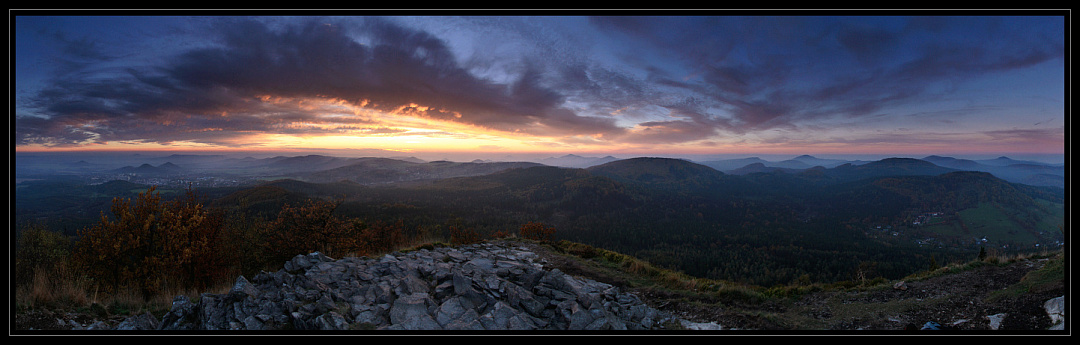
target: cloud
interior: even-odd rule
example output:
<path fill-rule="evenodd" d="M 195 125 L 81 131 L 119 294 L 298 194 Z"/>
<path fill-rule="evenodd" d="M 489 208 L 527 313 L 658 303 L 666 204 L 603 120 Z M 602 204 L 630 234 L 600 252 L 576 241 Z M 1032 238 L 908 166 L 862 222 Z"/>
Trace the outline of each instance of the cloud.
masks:
<path fill-rule="evenodd" d="M 401 118 L 496 131 L 522 139 L 569 144 L 666 144 L 738 141 L 740 136 L 763 137 L 777 128 L 809 138 L 813 131 L 837 122 L 875 124 L 913 114 L 948 112 L 938 109 L 909 107 L 963 99 L 967 85 L 986 76 L 1064 61 L 1063 22 L 1044 18 L 888 17 L 603 17 L 589 18 L 583 27 L 579 18 L 457 18 L 446 23 L 437 18 L 301 17 L 298 22 L 279 18 L 216 18 L 193 30 L 199 42 L 178 41 L 165 57 L 134 57 L 140 64 L 125 64 L 135 54 L 68 33 L 40 31 L 61 44 L 61 66 L 45 86 L 30 94 L 20 89 L 16 121 L 16 144 L 65 145 L 111 141 L 184 142 L 236 145 L 260 133 L 300 134 L 413 135 L 390 121 Z M 998 105 L 971 98 L 952 108 L 975 109 Z M 458 41 L 472 32 L 482 35 L 469 42 Z M 957 127 L 969 124 L 959 117 L 950 119 Z"/>
<path fill-rule="evenodd" d="M 680 66 L 654 64 L 648 67 L 650 82 L 694 95 L 703 104 L 701 114 L 713 121 L 695 121 L 696 126 L 711 126 L 721 133 L 742 134 L 780 128 L 799 128 L 830 117 L 871 118 L 886 112 L 900 114 L 896 109 L 946 100 L 959 95 L 958 85 L 995 73 L 1014 71 L 1052 61 L 1064 61 L 1064 42 L 1053 30 L 1058 23 L 1052 18 L 1021 18 L 1016 22 L 984 18 L 951 18 L 947 20 L 917 17 L 808 17 L 778 19 L 765 17 L 731 18 L 666 18 L 662 17 L 594 18 L 591 22 L 605 31 L 640 40 L 644 45 L 674 55 Z M 693 71 L 687 78 L 675 75 L 673 71 Z M 685 33 L 708 32 L 701 35 L 670 35 L 676 31 Z M 680 30 L 664 30 L 676 26 Z"/>
<path fill-rule="evenodd" d="M 582 116 L 562 107 L 566 96 L 544 84 L 540 71 L 528 68 L 510 84 L 500 84 L 476 77 L 460 66 L 444 41 L 425 32 L 404 28 L 384 20 L 369 17 L 359 21 L 307 18 L 302 24 L 274 27 L 258 21 L 241 19 L 215 22 L 212 33 L 215 45 L 192 49 L 169 59 L 160 66 L 130 68 L 103 78 L 90 79 L 60 78 L 24 103 L 36 109 L 39 118 L 19 118 L 22 143 L 45 142 L 54 136 L 56 143 L 71 143 L 92 138 L 70 128 L 93 120 L 98 127 L 83 129 L 98 132 L 97 140 L 158 140 L 143 134 L 152 132 L 152 123 L 223 128 L 217 135 L 254 131 L 280 132 L 280 124 L 290 122 L 331 123 L 360 121 L 325 116 L 324 109 L 303 109 L 265 102 L 265 98 L 342 100 L 354 107 L 390 112 L 410 106 L 411 115 L 505 131 L 529 132 L 535 125 L 548 131 L 593 132 L 620 131 L 611 121 Z"/>

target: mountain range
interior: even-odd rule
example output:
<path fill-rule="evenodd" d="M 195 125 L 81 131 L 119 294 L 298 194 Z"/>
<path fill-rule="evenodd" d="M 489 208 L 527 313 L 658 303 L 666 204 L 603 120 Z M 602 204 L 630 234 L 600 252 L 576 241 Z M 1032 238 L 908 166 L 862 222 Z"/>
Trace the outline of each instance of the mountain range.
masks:
<path fill-rule="evenodd" d="M 1064 164 L 1052 164 L 1033 161 L 1014 160 L 1007 157 L 999 157 L 995 159 L 981 160 L 972 160 L 932 155 L 917 160 L 928 162 L 942 168 L 948 168 L 960 171 L 973 171 L 988 172 L 999 178 L 1012 182 L 1040 186 L 1051 186 L 1064 188 L 1066 175 Z M 803 155 L 787 160 L 774 162 L 755 157 L 735 159 L 702 161 L 702 164 L 726 173 L 738 175 L 761 172 L 778 172 L 797 173 L 801 171 L 816 168 L 835 168 L 844 165 L 859 166 L 871 163 L 874 161 L 852 160 L 822 159 L 807 155 Z"/>
<path fill-rule="evenodd" d="M 381 158 L 349 158 L 311 155 L 261 158 L 171 157 L 164 163 L 128 167 L 135 170 L 241 174 L 264 177 L 259 185 L 206 188 L 199 191 L 213 207 L 270 218 L 284 206 L 314 197 L 342 200 L 338 213 L 371 221 L 404 222 L 409 226 L 444 232 L 449 221 L 485 234 L 515 229 L 526 222 L 542 222 L 558 229 L 558 237 L 627 253 L 665 267 L 672 267 L 694 275 L 766 284 L 785 283 L 807 273 L 816 281 L 842 280 L 858 262 L 874 262 L 882 274 L 902 277 L 934 257 L 941 261 L 969 255 L 981 245 L 1018 249 L 1061 241 L 1065 198 L 1064 188 L 1012 183 L 992 173 L 952 167 L 942 159 L 893 158 L 874 161 L 833 161 L 801 156 L 780 165 L 757 159 L 727 172 L 715 168 L 719 161 L 698 163 L 687 159 L 648 157 L 592 160 L 579 156 L 563 157 L 562 163 L 608 161 L 583 168 L 551 166 L 535 162 L 460 162 Z M 17 219 L 61 218 L 65 221 L 94 221 L 112 196 L 127 197 L 148 187 L 132 183 L 107 183 L 94 188 L 80 187 L 70 182 L 35 181 L 20 183 L 16 191 Z M 953 162 L 971 167 L 1046 169 L 1052 172 L 1060 166 L 998 160 L 991 162 Z M 892 234 L 871 229 L 891 229 Z"/>

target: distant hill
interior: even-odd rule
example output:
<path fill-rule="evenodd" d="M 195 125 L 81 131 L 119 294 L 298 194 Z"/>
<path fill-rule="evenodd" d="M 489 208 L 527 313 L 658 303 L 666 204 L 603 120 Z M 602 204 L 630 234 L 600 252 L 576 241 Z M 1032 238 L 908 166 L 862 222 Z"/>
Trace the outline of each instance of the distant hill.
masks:
<path fill-rule="evenodd" d="M 728 185 L 725 180 L 724 173 L 704 165 L 680 159 L 643 157 L 615 161 L 585 169 L 592 174 L 607 177 L 625 183 L 671 192 L 699 194 L 722 193 Z"/>
<path fill-rule="evenodd" d="M 572 154 L 559 157 L 551 157 L 539 160 L 538 162 L 546 165 L 562 167 L 583 168 L 599 165 L 618 160 L 617 158 L 611 156 L 599 157 L 585 157 Z"/>
<path fill-rule="evenodd" d="M 822 166 L 820 167 L 831 168 L 845 164 L 852 164 L 859 165 L 867 162 L 859 161 L 853 161 L 833 159 L 824 159 L 815 157 L 808 155 L 802 155 L 792 159 L 792 161 L 795 161 L 803 163 L 809 167 Z"/>
<path fill-rule="evenodd" d="M 422 163 L 385 158 L 361 158 L 350 161 L 349 165 L 308 173 L 301 176 L 306 180 L 312 182 L 326 182 L 349 181 L 361 184 L 375 184 L 437 179 L 467 176 L 485 175 L 508 169 L 538 166 L 542 164 L 527 162 L 492 162 L 486 163 L 437 161 Z"/>
<path fill-rule="evenodd" d="M 167 162 L 155 167 L 147 162 L 137 167 L 127 166 L 113 170 L 114 173 L 129 174 L 134 174 L 142 176 L 163 176 L 185 172 L 187 170 L 171 162 Z"/>
<path fill-rule="evenodd" d="M 1016 164 L 1024 164 L 1043 165 L 1047 165 L 1049 164 L 1038 162 L 1032 161 L 1016 160 L 1003 156 L 994 159 L 982 160 L 975 161 L 980 164 L 994 166 L 1008 166 Z"/>
<path fill-rule="evenodd" d="M 282 156 L 264 159 L 259 161 L 259 164 L 264 167 L 274 169 L 283 173 L 311 172 L 337 168 L 349 165 L 354 163 L 359 159 L 353 158 L 347 158 L 316 155 L 305 155 L 307 156 L 286 157 Z"/>
<path fill-rule="evenodd" d="M 778 167 L 769 167 L 762 163 L 754 163 L 740 168 L 727 171 L 727 173 L 734 175 L 745 175 L 755 173 L 765 173 L 780 172 L 792 174 L 796 174 L 806 169 L 798 169 Z"/>
<path fill-rule="evenodd" d="M 975 236 L 987 236 L 993 245 L 1019 247 L 1050 242 L 1061 237 L 1056 227 L 1063 221 L 1064 190 L 1008 183 L 988 173 L 958 171 L 916 159 L 893 158 L 859 165 L 847 164 L 831 168 L 818 167 L 792 172 L 771 171 L 736 175 L 723 173 L 705 165 L 679 159 L 641 157 L 614 161 L 584 169 L 547 166 L 534 163 L 478 175 L 410 180 L 393 183 L 340 182 L 344 176 L 360 176 L 371 182 L 405 174 L 415 177 L 434 171 L 468 171 L 475 173 L 503 165 L 441 161 L 419 163 L 373 158 L 355 160 L 353 165 L 333 169 L 338 176 L 325 175 L 325 181 L 285 179 L 268 182 L 253 190 L 239 191 L 225 198 L 230 206 L 244 204 L 270 212 L 275 206 L 301 197 L 342 198 L 341 214 L 373 220 L 404 221 L 409 226 L 443 232 L 452 219 L 482 234 L 515 229 L 526 222 L 538 221 L 559 229 L 558 237 L 622 251 L 690 274 L 716 278 L 736 278 L 767 285 L 788 282 L 806 273 L 816 281 L 843 280 L 860 261 L 876 262 L 881 274 L 898 278 L 924 267 L 932 254 L 940 262 L 973 255 Z M 931 226 L 912 226 L 913 219 L 928 212 L 941 213 Z M 901 235 L 895 236 L 868 232 L 875 226 L 888 226 Z M 944 247 L 921 247 L 928 237 Z"/>
<path fill-rule="evenodd" d="M 846 164 L 830 169 L 826 169 L 824 174 L 835 182 L 840 182 L 853 181 L 871 178 L 893 176 L 912 176 L 927 175 L 932 176 L 957 171 L 956 169 L 944 168 L 923 160 L 907 158 L 889 158 L 860 165 Z"/>
<path fill-rule="evenodd" d="M 757 157 L 749 157 L 751 158 L 746 158 L 722 160 L 717 160 L 700 162 L 700 164 L 708 166 L 719 171 L 724 172 L 745 167 L 752 164 L 762 164 L 763 166 L 767 166 L 772 163 Z"/>
<path fill-rule="evenodd" d="M 1014 160 L 1007 157 L 1001 157 L 990 160 L 968 160 L 937 156 L 929 156 L 922 159 L 940 166 L 961 170 L 987 172 L 1007 181 L 1039 186 L 1050 186 L 1064 188 L 1065 171 L 1063 166 L 1031 161 Z"/>
<path fill-rule="evenodd" d="M 974 171 L 983 171 L 985 166 L 973 160 L 959 159 L 951 157 L 935 156 L 928 156 L 921 159 L 940 166 L 961 170 Z"/>

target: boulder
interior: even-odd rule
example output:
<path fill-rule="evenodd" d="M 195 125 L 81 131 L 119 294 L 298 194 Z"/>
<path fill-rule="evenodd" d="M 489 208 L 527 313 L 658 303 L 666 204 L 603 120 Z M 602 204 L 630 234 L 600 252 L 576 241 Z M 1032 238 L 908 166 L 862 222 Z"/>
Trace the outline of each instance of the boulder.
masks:
<path fill-rule="evenodd" d="M 200 330 L 575 330 L 637 330 L 660 329 L 674 317 L 647 306 L 635 296 L 622 292 L 616 287 L 545 268 L 537 255 L 524 248 L 508 244 L 497 245 L 482 243 L 456 247 L 439 247 L 404 253 L 391 253 L 378 258 L 346 258 L 335 260 L 317 252 L 294 257 L 276 272 L 261 272 L 250 279 L 240 276 L 226 294 L 202 294 L 196 303 L 184 295 L 174 298 L 172 307 L 158 323 L 148 319 L 149 314 L 134 316 L 121 323 L 123 329 Z M 712 325 L 692 325 L 691 329 L 720 328 Z"/>
<path fill-rule="evenodd" d="M 1049 328 L 1052 330 L 1064 330 L 1065 312 L 1065 305 L 1064 296 L 1060 296 L 1049 300 L 1044 303 L 1044 308 L 1051 319 L 1052 326 Z"/>

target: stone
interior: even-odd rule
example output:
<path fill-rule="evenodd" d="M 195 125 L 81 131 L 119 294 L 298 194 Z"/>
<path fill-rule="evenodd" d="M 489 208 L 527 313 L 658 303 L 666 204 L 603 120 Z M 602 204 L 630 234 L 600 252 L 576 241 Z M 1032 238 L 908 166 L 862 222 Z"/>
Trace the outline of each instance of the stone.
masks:
<path fill-rule="evenodd" d="M 127 318 L 117 325 L 115 329 L 118 330 L 154 330 L 158 329 L 159 323 L 157 319 L 153 315 L 148 312 Z"/>
<path fill-rule="evenodd" d="M 1065 305 L 1064 296 L 1060 296 L 1046 301 L 1044 304 L 1044 308 L 1051 320 L 1051 330 L 1064 330 L 1065 312 Z"/>
<path fill-rule="evenodd" d="M 258 296 L 258 289 L 243 276 L 239 276 L 231 289 L 229 293 L 232 294 L 242 294 L 242 296 Z"/>
<path fill-rule="evenodd" d="M 201 294 L 197 304 L 185 296 L 175 296 L 171 309 L 158 322 L 151 322 L 149 314 L 132 316 L 120 323 L 123 329 L 199 330 L 601 330 L 640 330 L 659 329 L 674 317 L 647 306 L 635 296 L 621 292 L 614 286 L 572 276 L 556 269 L 545 270 L 537 255 L 512 244 L 495 245 L 483 243 L 454 247 L 441 247 L 404 253 L 395 252 L 375 258 L 351 257 L 335 260 L 318 252 L 294 256 L 277 272 L 261 272 L 250 279 L 239 276 L 230 290 L 223 294 Z M 92 325 L 83 329 L 102 329 L 106 325 Z"/>
<path fill-rule="evenodd" d="M 320 330 L 346 330 L 350 327 L 348 321 L 341 315 L 332 311 L 321 315 L 315 320 Z"/>
<path fill-rule="evenodd" d="M 996 330 L 1000 327 L 1002 322 L 1007 315 L 1006 313 L 998 313 L 1000 314 L 989 315 L 985 317 L 989 320 L 989 326 L 992 330 Z"/>
<path fill-rule="evenodd" d="M 395 300 L 390 311 L 390 322 L 394 325 L 400 325 L 403 330 L 434 330 L 441 329 L 441 326 L 434 320 L 429 309 L 433 307 L 433 302 L 426 293 L 415 293 L 406 296 L 402 296 Z"/>
<path fill-rule="evenodd" d="M 165 314 L 160 324 L 160 329 L 165 330 L 193 330 L 198 329 L 199 325 L 197 307 L 185 294 L 174 297 L 170 311 Z"/>

